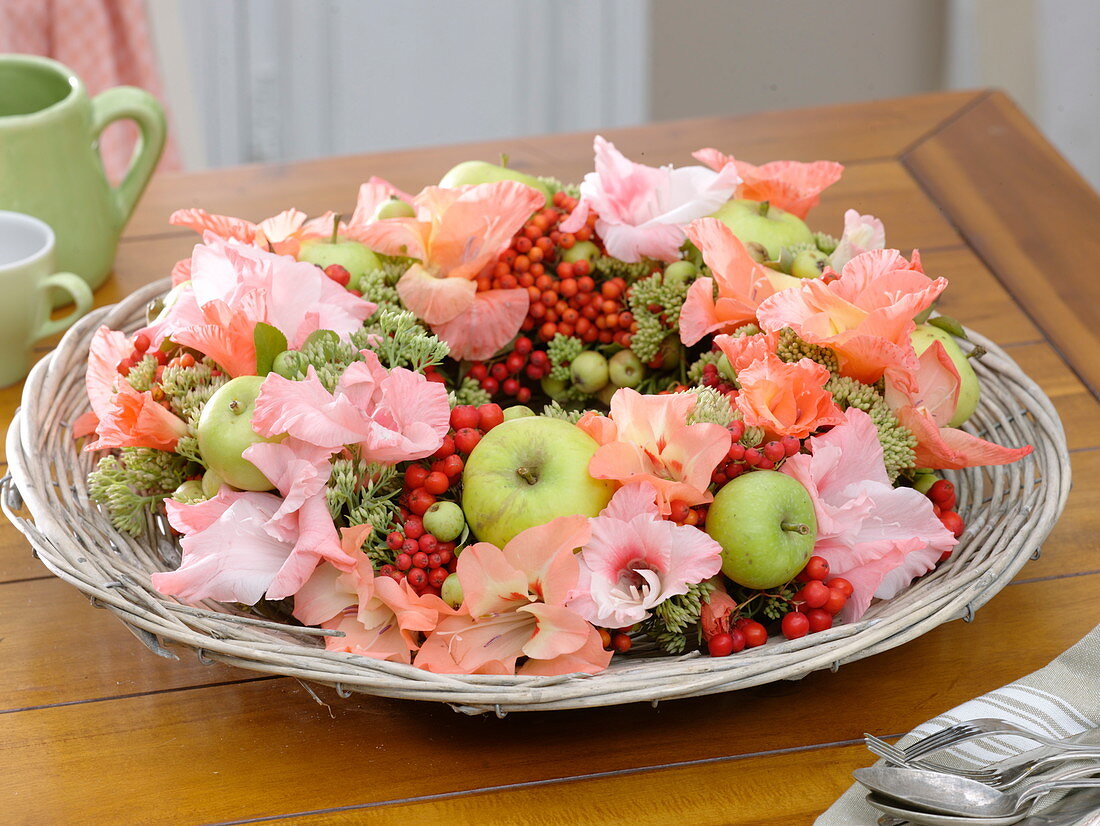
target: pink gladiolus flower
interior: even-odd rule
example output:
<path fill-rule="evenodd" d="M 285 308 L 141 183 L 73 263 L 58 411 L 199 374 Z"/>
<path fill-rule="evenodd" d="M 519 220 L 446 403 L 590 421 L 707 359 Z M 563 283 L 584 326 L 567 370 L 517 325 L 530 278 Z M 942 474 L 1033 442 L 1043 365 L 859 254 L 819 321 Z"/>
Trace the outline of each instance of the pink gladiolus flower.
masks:
<path fill-rule="evenodd" d="M 110 399 L 109 406 L 100 402 L 102 412 L 97 425 L 97 440 L 86 447 L 86 451 L 126 447 L 144 447 L 173 452 L 179 439 L 187 433 L 187 424 L 152 398 L 150 391 L 138 392 L 125 382 L 121 382 L 119 391 Z"/>
<path fill-rule="evenodd" d="M 602 445 L 590 459 L 589 472 L 594 478 L 613 479 L 626 485 L 648 483 L 656 489 L 659 512 L 666 515 L 671 512 L 671 502 L 676 499 L 692 505 L 713 501 L 713 496 L 707 491 L 713 471 L 729 450 L 731 439 L 729 431 L 720 425 L 709 423 L 688 424 L 687 419 L 698 401 L 694 394 L 643 395 L 629 388 L 621 388 L 613 395 L 610 405 L 610 419 L 591 412 L 585 414 L 577 425 Z"/>
<path fill-rule="evenodd" d="M 152 584 L 160 592 L 191 603 L 207 599 L 254 604 L 261 598 L 280 599 L 293 595 L 309 578 L 322 558 L 335 558 L 347 567 L 355 561 L 345 557 L 337 544 L 335 548 L 318 548 L 315 544 L 320 533 L 316 525 L 303 523 L 301 535 L 287 540 L 278 537 L 268 525 L 282 504 L 281 497 L 268 493 L 240 492 L 224 487 L 217 496 L 204 502 L 186 506 L 168 499 L 167 508 L 170 525 L 185 534 L 180 541 L 184 556 L 177 571 L 152 573 Z"/>
<path fill-rule="evenodd" d="M 289 209 L 256 224 L 243 219 L 209 213 L 201 209 L 194 208 L 174 211 L 168 220 L 171 225 L 189 227 L 204 236 L 209 233 L 223 240 L 232 240 L 278 254 L 296 257 L 304 240 L 326 238 L 332 235 L 336 219 L 335 213 L 330 212 L 309 221 L 304 213 L 295 209 Z M 173 274 L 174 284 L 176 274 L 174 270 Z"/>
<path fill-rule="evenodd" d="M 428 325 L 448 344 L 455 359 L 484 359 L 494 354 L 517 333 L 530 305 L 526 289 L 477 291 L 475 278 L 503 252 L 527 219 L 545 203 L 545 194 L 514 180 L 450 189 L 429 186 L 411 200 L 418 216 L 374 221 L 356 230 L 355 237 L 371 248 L 388 255 L 403 255 L 419 260 L 400 279 L 396 288 L 405 306 Z"/>
<path fill-rule="evenodd" d="M 923 273 L 917 252 L 911 264 L 897 250 L 876 250 L 863 253 L 846 264 L 839 278 L 827 284 L 820 279 L 807 279 L 800 286 L 779 292 L 764 301 L 758 311 L 759 323 L 764 330 L 777 332 L 789 326 L 805 341 L 827 347 L 836 352 L 842 373 L 867 383 L 876 382 L 888 367 L 909 373 L 916 368 L 916 356 L 909 337 L 915 327 L 913 318 L 930 306 L 948 284 L 944 278 L 930 279 Z"/>
<path fill-rule="evenodd" d="M 684 226 L 693 220 L 711 214 L 731 197 L 740 179 L 732 164 L 715 172 L 696 166 L 655 168 L 632 162 L 600 135 L 594 139 L 595 171 L 587 174 L 580 186 L 581 199 L 572 214 L 560 225 L 563 232 L 573 232 L 581 228 L 592 210 L 600 216 L 595 227 L 609 254 L 624 261 L 635 263 L 647 257 L 668 262 L 680 259 L 679 249 L 685 239 Z"/>
<path fill-rule="evenodd" d="M 271 436 L 284 433 L 332 453 L 347 445 L 358 443 L 366 460 L 391 463 L 428 457 L 439 448 L 449 428 L 450 409 L 445 388 L 439 383 L 429 381 L 421 374 L 402 368 L 387 371 L 372 351 L 362 351 L 364 361 L 353 363 L 342 375 L 333 394 L 323 387 L 311 367 L 304 381 L 292 381 L 272 372 L 265 380 L 254 407 L 253 428 L 262 435 Z"/>
<path fill-rule="evenodd" d="M 844 621 L 857 620 L 865 613 L 873 597 L 888 599 L 895 596 L 915 578 L 932 569 L 942 553 L 957 544 L 955 539 L 936 517 L 929 499 L 910 487 L 893 488 L 886 473 L 881 446 L 872 419 L 862 411 L 851 407 L 845 414 L 846 422 L 808 441 L 812 455 L 800 454 L 787 458 L 781 470 L 803 484 L 813 500 L 819 533 L 813 552 L 828 560 L 831 574 L 847 579 L 853 586 L 853 594 L 839 616 Z"/>
<path fill-rule="evenodd" d="M 415 665 L 429 671 L 445 673 L 538 674 L 596 673 L 606 668 L 612 653 L 603 650 L 597 630 L 565 604 L 578 582 L 579 566 L 574 550 L 587 542 L 590 532 L 587 518 L 571 515 L 521 532 L 501 550 L 483 541 L 467 548 L 458 559 L 457 572 L 465 596 L 461 614 L 443 618 L 425 641 L 417 655 Z M 517 660 L 524 655 L 529 660 L 517 669 Z"/>
<path fill-rule="evenodd" d="M 326 562 L 321 564 L 294 597 L 294 616 L 305 624 L 342 631 L 343 637 L 325 637 L 326 650 L 347 652 L 382 660 L 411 664 L 412 652 L 419 648 L 418 635 L 430 632 L 437 624 L 440 616 L 454 613 L 442 600 L 431 594 L 417 595 L 406 580 L 399 583 L 386 576 L 376 577 L 368 557 L 360 551 L 363 540 L 371 530 L 370 524 L 341 529 L 341 544 L 345 553 L 357 561 L 351 570 L 343 571 Z"/>
<path fill-rule="evenodd" d="M 885 248 L 885 229 L 882 221 L 871 215 L 862 215 L 854 209 L 849 209 L 845 212 L 843 234 L 836 248 L 830 257 L 829 264 L 834 270 L 839 271 L 854 257 L 870 250 L 880 250 Z"/>
<path fill-rule="evenodd" d="M 702 531 L 692 526 L 680 526 L 661 518 L 655 500 L 657 491 L 652 485 L 641 483 L 620 488 L 600 515 L 590 520 L 591 538 L 580 551 L 580 575 L 576 590 L 567 605 L 594 625 L 613 628 L 628 627 L 647 618 L 651 609 L 673 596 L 686 594 L 690 586 L 717 574 L 721 567 L 721 546 Z"/>
<path fill-rule="evenodd" d="M 807 358 L 794 363 L 783 362 L 775 355 L 768 354 L 761 360 L 755 362 L 736 373 L 741 390 L 734 401 L 748 426 L 762 427 L 770 438 L 780 438 L 787 435 L 802 439 L 824 426 L 838 424 L 844 421 L 843 413 L 824 386 L 831 376 L 827 368 Z"/>
<path fill-rule="evenodd" d="M 363 321 L 373 313 L 377 305 L 357 297 L 324 275 L 316 266 L 208 235 L 205 244 L 194 247 L 190 282 L 180 287 L 178 297 L 161 318 L 143 330 L 156 344 L 167 337 L 210 356 L 232 376 L 255 374 L 254 328 L 259 321 L 270 324 L 287 336 L 289 347 L 298 348 L 311 332 L 327 328 L 344 337 L 361 328 Z"/>
<path fill-rule="evenodd" d="M 381 178 L 372 176 L 368 181 L 360 186 L 356 207 L 346 226 L 341 225 L 340 234 L 352 240 L 360 240 L 359 235 L 363 229 L 376 220 L 375 216 L 379 208 L 388 201 L 395 198 L 411 203 L 414 197 Z"/>
<path fill-rule="evenodd" d="M 225 485 L 215 498 L 191 506 L 167 500 L 169 523 L 184 534 L 182 565 L 174 572 L 153 574 L 153 584 L 159 591 L 189 601 L 208 599 L 253 604 L 263 596 L 279 600 L 298 592 L 323 559 L 345 572 L 354 569 L 357 559 L 342 546 L 325 500 L 325 487 L 331 471 L 327 453 L 290 437 L 281 443 L 253 444 L 243 454 L 259 468 L 278 489 L 280 495 L 234 491 Z"/>
<path fill-rule="evenodd" d="M 713 273 L 713 278 L 699 278 L 689 287 L 681 313 L 679 323 L 681 340 L 688 346 L 694 345 L 706 335 L 716 332 L 728 333 L 743 325 L 755 322 L 759 304 L 775 292 L 768 270 L 750 256 L 742 243 L 725 224 L 714 218 L 702 218 L 687 226 L 687 235 L 700 250 L 706 263 Z"/>
<path fill-rule="evenodd" d="M 819 202 L 821 192 L 840 179 L 844 168 L 841 164 L 829 161 L 818 161 L 810 163 L 791 161 L 775 161 L 759 166 L 740 161 L 713 148 L 704 148 L 693 153 L 693 157 L 712 169 L 721 170 L 733 163 L 742 180 L 735 197 L 758 201 L 764 201 L 804 219 L 809 210 Z"/>
<path fill-rule="evenodd" d="M 959 429 L 946 426 L 955 413 L 960 389 L 960 379 L 957 369 L 941 343 L 936 341 L 921 354 L 916 371 L 909 373 L 887 370 L 885 399 L 902 424 L 912 431 L 917 440 L 916 466 L 940 469 L 959 469 L 972 466 L 1009 464 L 1030 454 L 1033 449 L 1030 444 L 1020 448 L 1008 448 L 987 441 Z"/>

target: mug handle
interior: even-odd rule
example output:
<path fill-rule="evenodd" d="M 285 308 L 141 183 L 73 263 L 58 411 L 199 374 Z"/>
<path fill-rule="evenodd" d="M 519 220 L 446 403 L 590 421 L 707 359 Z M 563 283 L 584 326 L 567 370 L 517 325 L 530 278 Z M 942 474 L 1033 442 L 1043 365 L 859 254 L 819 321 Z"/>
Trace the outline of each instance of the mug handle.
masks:
<path fill-rule="evenodd" d="M 52 320 L 47 318 L 34 335 L 34 340 L 45 338 L 68 329 L 71 325 L 91 309 L 93 302 L 93 294 L 86 281 L 79 276 L 71 273 L 63 272 L 47 276 L 39 282 L 38 288 L 43 291 L 47 291 L 51 287 L 57 287 L 70 294 L 75 302 L 75 308 L 68 314 L 60 319 Z"/>
<path fill-rule="evenodd" d="M 123 227 L 130 217 L 155 168 L 163 150 L 167 133 L 166 121 L 162 107 L 153 95 L 136 87 L 121 86 L 108 89 L 91 100 L 93 113 L 92 132 L 96 140 L 109 124 L 120 119 L 133 120 L 139 128 L 140 136 L 128 169 L 119 185 L 112 190 L 119 226 Z"/>

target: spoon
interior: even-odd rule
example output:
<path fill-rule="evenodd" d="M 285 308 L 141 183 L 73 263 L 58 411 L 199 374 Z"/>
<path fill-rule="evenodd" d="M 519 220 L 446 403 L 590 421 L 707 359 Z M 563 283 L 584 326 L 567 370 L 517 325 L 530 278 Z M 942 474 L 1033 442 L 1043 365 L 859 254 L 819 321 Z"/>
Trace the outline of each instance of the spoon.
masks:
<path fill-rule="evenodd" d="M 882 797 L 899 802 L 911 809 L 915 808 L 946 815 L 992 818 L 1010 816 L 1023 811 L 1031 800 L 1056 788 L 1100 788 L 1100 779 L 1086 776 L 1100 771 L 1100 767 L 1093 765 L 1052 777 L 1042 777 L 1011 792 L 998 790 L 980 782 L 955 775 L 909 768 L 881 767 L 877 766 L 853 771 L 856 780 Z"/>
<path fill-rule="evenodd" d="M 922 826 L 1014 826 L 1082 826 L 1082 816 L 1095 815 L 1100 809 L 1100 792 L 1078 792 L 1068 806 L 1060 804 L 1040 814 L 1030 814 L 1022 812 L 1000 817 L 965 817 L 914 811 L 886 800 L 873 793 L 868 794 L 866 798 L 867 803 L 891 819 L 890 824 L 910 823 Z M 1078 799 L 1081 794 L 1090 796 Z"/>

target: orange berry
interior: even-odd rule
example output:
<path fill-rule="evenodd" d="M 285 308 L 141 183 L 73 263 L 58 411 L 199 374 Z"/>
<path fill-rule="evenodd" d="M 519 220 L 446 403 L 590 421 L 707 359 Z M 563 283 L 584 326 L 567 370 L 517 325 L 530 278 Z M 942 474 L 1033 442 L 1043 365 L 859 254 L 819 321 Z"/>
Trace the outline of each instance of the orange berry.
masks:
<path fill-rule="evenodd" d="M 536 299 L 531 302 L 528 313 L 532 318 L 541 319 L 545 317 L 546 313 L 546 306 Z"/>
<path fill-rule="evenodd" d="M 605 299 L 616 299 L 622 294 L 622 287 L 613 280 L 601 284 L 601 293 Z"/>
<path fill-rule="evenodd" d="M 557 325 L 548 321 L 540 327 L 539 336 L 545 341 L 551 341 L 557 333 Z"/>
<path fill-rule="evenodd" d="M 573 247 L 576 240 L 574 235 L 570 233 L 563 233 L 558 243 L 559 246 L 565 249 L 569 249 Z"/>
<path fill-rule="evenodd" d="M 559 285 L 559 290 L 560 294 L 566 297 L 572 297 L 577 295 L 578 290 L 577 281 L 573 278 L 566 278 L 564 276 Z"/>
<path fill-rule="evenodd" d="M 535 285 L 541 292 L 552 288 L 554 284 L 554 279 L 549 275 L 544 273 L 536 278 Z"/>
<path fill-rule="evenodd" d="M 523 234 L 529 239 L 533 241 L 543 235 L 542 230 L 538 227 L 529 223 L 528 225 L 524 227 Z"/>
<path fill-rule="evenodd" d="M 555 305 L 558 300 L 557 293 L 552 290 L 547 290 L 541 294 L 540 301 L 548 307 Z"/>
<path fill-rule="evenodd" d="M 503 289 L 513 289 L 518 286 L 518 282 L 516 276 L 510 273 L 499 278 L 499 286 Z"/>
<path fill-rule="evenodd" d="M 572 336 L 574 332 L 574 326 L 564 321 L 558 324 L 558 331 L 563 335 L 568 336 Z"/>
<path fill-rule="evenodd" d="M 592 233 L 591 228 L 587 225 L 577 230 L 574 234 L 577 241 L 587 241 L 591 239 Z"/>
<path fill-rule="evenodd" d="M 523 272 L 528 270 L 531 265 L 530 259 L 525 255 L 518 255 L 511 265 L 515 272 Z"/>
<path fill-rule="evenodd" d="M 531 240 L 525 236 L 520 236 L 514 240 L 513 245 L 518 253 L 525 254 L 530 251 L 533 245 Z"/>
<path fill-rule="evenodd" d="M 536 263 L 542 261 L 544 256 L 544 251 L 539 247 L 534 247 L 526 254 L 532 263 Z"/>
<path fill-rule="evenodd" d="M 595 288 L 595 281 L 589 276 L 585 276 L 577 278 L 578 288 L 581 293 L 591 293 Z"/>
<path fill-rule="evenodd" d="M 518 281 L 519 285 L 525 287 L 533 287 L 535 280 L 535 275 L 530 272 L 520 274 Z"/>

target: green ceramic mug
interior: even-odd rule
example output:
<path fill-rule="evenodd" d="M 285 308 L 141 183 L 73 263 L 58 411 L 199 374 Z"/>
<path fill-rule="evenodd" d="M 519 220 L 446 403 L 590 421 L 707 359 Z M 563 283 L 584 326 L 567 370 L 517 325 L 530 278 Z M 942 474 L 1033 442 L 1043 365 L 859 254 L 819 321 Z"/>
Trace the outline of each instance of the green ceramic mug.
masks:
<path fill-rule="evenodd" d="M 93 302 L 92 290 L 83 279 L 71 273 L 54 271 L 54 233 L 48 225 L 39 219 L 21 213 L 0 211 L 0 386 L 7 387 L 23 379 L 29 370 L 34 342 L 65 330 L 90 309 Z M 66 292 L 76 304 L 75 309 L 63 318 L 50 320 L 51 292 L 59 290 Z"/>
<path fill-rule="evenodd" d="M 163 110 L 151 94 L 133 87 L 115 87 L 90 100 L 81 81 L 64 65 L 40 56 L 0 54 L 0 208 L 29 214 L 42 219 L 54 229 L 57 240 L 56 259 L 60 268 L 79 274 L 93 289 L 103 282 L 112 268 L 118 239 L 156 165 L 164 145 L 166 128 Z M 135 121 L 141 137 L 122 182 L 115 188 L 108 183 L 97 147 L 98 137 L 107 125 L 122 118 Z"/>

